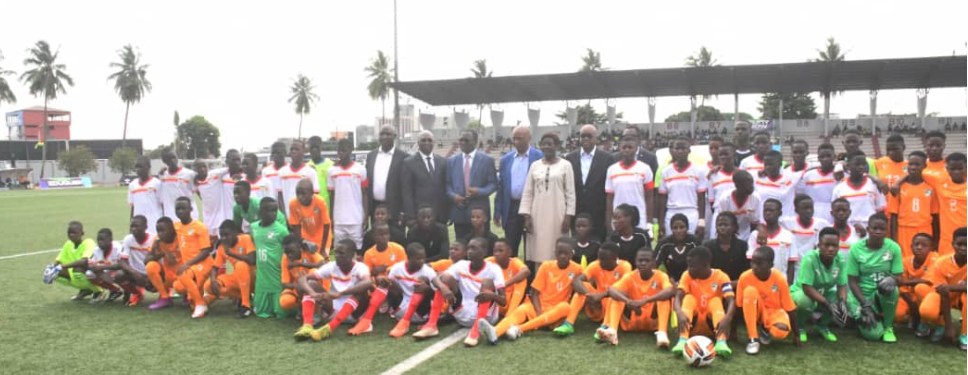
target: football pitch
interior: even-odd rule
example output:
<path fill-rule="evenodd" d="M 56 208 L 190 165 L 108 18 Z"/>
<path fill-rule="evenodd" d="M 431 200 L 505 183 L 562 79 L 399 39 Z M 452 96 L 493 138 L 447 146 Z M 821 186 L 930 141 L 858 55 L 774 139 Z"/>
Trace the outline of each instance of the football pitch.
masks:
<path fill-rule="evenodd" d="M 297 343 L 290 337 L 298 326 L 297 320 L 237 319 L 230 301 L 217 301 L 205 319 L 191 320 L 189 309 L 177 307 L 150 313 L 145 307 L 128 308 L 119 303 L 95 305 L 70 300 L 76 291 L 58 284 L 44 285 L 41 281 L 42 267 L 51 262 L 56 252 L 20 256 L 16 255 L 60 248 L 66 240 L 66 224 L 72 220 L 83 221 L 87 237 L 93 237 L 99 228 L 110 227 L 119 242 L 127 232 L 128 208 L 123 187 L 79 190 L 45 191 L 0 191 L 0 225 L 4 234 L 0 243 L 0 277 L 4 289 L 0 297 L 0 372 L 9 374 L 96 373 L 129 373 L 146 374 L 199 373 L 253 374 L 275 372 L 367 375 L 384 373 L 457 331 L 456 325 L 441 325 L 441 338 L 422 342 L 388 337 L 392 324 L 385 316 L 375 319 L 374 332 L 362 337 L 348 337 L 343 326 L 327 341 L 320 343 Z M 708 372 L 730 374 L 945 374 L 966 373 L 966 354 L 954 346 L 934 344 L 917 338 L 906 328 L 898 327 L 898 344 L 864 342 L 855 330 L 838 330 L 839 343 L 823 343 L 816 335 L 798 349 L 789 340 L 764 347 L 756 357 L 744 354 L 745 330 L 741 328 L 737 340 L 730 343 L 735 355 L 729 359 L 717 359 L 709 369 L 689 369 L 681 358 L 655 348 L 652 334 L 621 333 L 619 347 L 597 344 L 590 338 L 597 325 L 583 318 L 577 323 L 575 336 L 561 340 L 547 331 L 531 332 L 515 342 L 503 341 L 494 347 L 483 343 L 477 348 L 464 348 L 459 341 L 412 368 L 409 374 L 574 374 L 653 373 L 670 374 Z M 148 294 L 147 302 L 153 302 L 156 296 Z"/>

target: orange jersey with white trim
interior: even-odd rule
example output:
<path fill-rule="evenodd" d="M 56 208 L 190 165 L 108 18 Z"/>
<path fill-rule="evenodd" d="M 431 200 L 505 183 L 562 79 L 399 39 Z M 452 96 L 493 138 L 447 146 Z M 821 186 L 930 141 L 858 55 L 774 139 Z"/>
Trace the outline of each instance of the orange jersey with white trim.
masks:
<path fill-rule="evenodd" d="M 556 260 L 551 260 L 543 263 L 538 270 L 536 276 L 531 285 L 533 289 L 539 292 L 539 296 L 542 309 L 546 311 L 551 309 L 556 305 L 563 302 L 568 302 L 573 292 L 572 283 L 573 278 L 582 273 L 582 269 L 579 264 L 570 261 L 568 266 L 563 269 L 559 268 Z"/>
<path fill-rule="evenodd" d="M 215 259 L 215 265 L 224 269 L 227 263 L 231 264 L 235 268 L 236 263 L 240 261 L 236 258 L 227 255 L 227 251 L 239 255 L 247 255 L 255 252 L 255 247 L 250 235 L 246 234 L 240 234 L 235 245 L 226 250 L 226 243 L 220 243 L 218 247 Z"/>
<path fill-rule="evenodd" d="M 399 262 L 408 260 L 404 248 L 399 244 L 392 242 L 388 242 L 388 247 L 383 251 L 378 251 L 376 245 L 367 250 L 364 255 L 364 262 L 369 268 L 372 276 L 386 276 L 388 273 L 391 266 Z M 386 268 L 383 273 L 378 274 L 374 273 L 375 268 L 379 266 L 385 266 Z"/>
<path fill-rule="evenodd" d="M 633 300 L 637 300 L 652 296 L 672 286 L 668 275 L 660 270 L 653 270 L 653 274 L 651 278 L 643 280 L 639 271 L 633 271 L 626 274 L 611 287 L 623 293 L 629 298 Z"/>
<path fill-rule="evenodd" d="M 702 306 L 705 306 L 705 302 L 714 297 L 724 298 L 734 296 L 734 292 L 730 283 L 729 277 L 723 272 L 717 269 L 712 269 L 711 275 L 705 279 L 695 279 L 690 275 L 689 271 L 683 272 L 677 288 L 688 294 L 693 295 Z"/>
<path fill-rule="evenodd" d="M 496 264 L 501 269 L 506 283 L 515 275 L 522 270 L 527 268 L 526 264 L 518 258 L 510 258 L 508 264 L 507 268 L 501 268 L 500 264 L 496 260 L 494 256 L 485 258 L 485 261 Z M 449 263 L 450 261 L 448 258 L 447 260 Z M 522 281 L 526 282 L 526 279 Z M 442 260 L 437 262 L 442 262 Z"/>
<path fill-rule="evenodd" d="M 585 277 L 587 281 L 592 282 L 595 287 L 594 292 L 598 293 L 603 292 L 609 287 L 619 281 L 622 277 L 631 272 L 632 268 L 629 262 L 619 259 L 616 266 L 613 270 L 605 270 L 601 265 L 600 261 L 597 260 L 591 263 L 584 272 Z"/>
<path fill-rule="evenodd" d="M 742 294 L 748 287 L 752 287 L 756 289 L 761 297 L 760 300 L 765 307 L 772 309 L 781 309 L 788 312 L 796 310 L 796 306 L 792 299 L 786 277 L 778 270 L 772 269 L 767 280 L 761 280 L 750 270 L 745 271 L 740 277 L 737 284 L 737 291 Z M 736 307 L 743 307 L 743 298 L 736 298 Z"/>
<path fill-rule="evenodd" d="M 935 196 L 933 188 L 925 182 L 916 185 L 907 183 L 902 184 L 898 195 L 889 199 L 887 212 L 890 214 L 894 214 L 898 215 L 898 221 L 897 225 L 903 227 L 930 227 L 933 221 L 932 215 L 938 213 L 938 201 Z"/>
<path fill-rule="evenodd" d="M 303 276 L 313 271 L 314 269 L 310 267 L 299 267 L 289 268 L 290 261 L 288 256 L 283 255 L 281 263 L 281 267 L 282 271 L 281 280 L 282 283 L 295 283 Z M 306 251 L 302 251 L 299 260 L 295 261 L 295 263 L 306 265 L 311 264 L 316 264 L 322 261 L 323 257 L 318 253 L 310 253 Z"/>

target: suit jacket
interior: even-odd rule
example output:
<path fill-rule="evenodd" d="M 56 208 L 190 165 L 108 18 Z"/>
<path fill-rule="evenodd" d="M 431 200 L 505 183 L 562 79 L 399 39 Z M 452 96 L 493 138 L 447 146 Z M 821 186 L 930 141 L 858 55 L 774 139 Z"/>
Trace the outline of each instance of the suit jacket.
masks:
<path fill-rule="evenodd" d="M 470 207 L 477 205 L 485 207 L 487 218 L 490 219 L 490 200 L 489 196 L 497 190 L 497 180 L 494 159 L 480 150 L 476 150 L 474 158 L 471 165 L 470 180 L 471 187 L 478 187 L 478 193 L 476 197 L 466 199 L 462 207 L 452 204 L 450 218 L 454 224 L 470 224 Z M 449 158 L 447 164 L 447 174 L 446 193 L 451 202 L 456 195 L 465 196 L 465 189 L 463 177 L 464 152 L 459 152 Z"/>
<path fill-rule="evenodd" d="M 433 207 L 438 221 L 443 222 L 448 222 L 450 201 L 446 196 L 447 159 L 433 153 L 434 175 L 429 174 L 423 155 L 418 152 L 405 159 L 402 167 L 401 178 L 404 219 L 416 219 L 416 213 L 419 208 L 426 205 Z"/>
<path fill-rule="evenodd" d="M 606 210 L 610 209 L 607 205 L 607 195 L 604 190 L 607 177 L 607 170 L 616 160 L 612 155 L 600 149 L 595 151 L 587 178 L 583 183 L 581 168 L 581 148 L 566 154 L 565 159 L 572 165 L 575 182 L 576 200 L 576 215 L 584 212 L 592 216 L 592 222 L 595 235 L 603 240 L 606 233 L 605 220 Z"/>
<path fill-rule="evenodd" d="M 513 150 L 501 157 L 499 164 L 499 175 L 498 173 L 499 187 L 494 201 L 495 209 L 494 217 L 501 217 L 502 223 L 502 228 L 506 228 L 507 216 L 508 218 L 512 198 L 511 195 L 511 169 L 518 150 Z M 539 150 L 529 146 L 528 155 L 528 169 L 530 169 L 531 164 L 543 157 L 543 153 Z"/>
<path fill-rule="evenodd" d="M 386 182 L 386 196 L 385 202 L 388 207 L 389 213 L 389 221 L 392 222 L 397 219 L 402 211 L 403 207 L 402 203 L 401 174 L 403 162 L 410 155 L 396 146 L 393 154 Z M 377 153 L 381 150 L 378 148 L 371 151 L 367 154 L 366 165 L 367 178 L 370 182 L 370 186 L 367 190 L 368 207 L 369 211 L 368 215 L 372 215 L 375 207 L 375 200 L 373 196 L 373 185 L 376 178 L 374 170 Z"/>

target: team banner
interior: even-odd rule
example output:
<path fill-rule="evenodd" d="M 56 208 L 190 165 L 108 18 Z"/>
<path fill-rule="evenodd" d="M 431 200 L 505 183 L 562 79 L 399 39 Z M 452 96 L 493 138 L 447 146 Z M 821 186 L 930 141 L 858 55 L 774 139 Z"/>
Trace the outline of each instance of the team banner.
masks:
<path fill-rule="evenodd" d="M 39 181 L 39 187 L 42 189 L 52 189 L 75 188 L 91 188 L 92 185 L 90 177 L 85 176 L 83 177 L 64 177 L 44 178 Z"/>
<path fill-rule="evenodd" d="M 774 127 L 774 124 L 772 119 L 768 120 L 762 120 L 756 121 L 751 123 L 751 131 L 772 131 Z"/>

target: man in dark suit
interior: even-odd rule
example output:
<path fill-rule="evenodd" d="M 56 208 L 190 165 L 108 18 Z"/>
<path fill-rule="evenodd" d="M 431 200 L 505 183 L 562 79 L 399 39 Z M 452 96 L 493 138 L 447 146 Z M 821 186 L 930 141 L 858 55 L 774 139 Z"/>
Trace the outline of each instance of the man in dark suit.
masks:
<path fill-rule="evenodd" d="M 432 207 L 438 222 L 446 225 L 449 214 L 449 202 L 446 195 L 447 162 L 445 158 L 433 153 L 435 143 L 433 133 L 424 130 L 418 136 L 418 152 L 405 159 L 401 172 L 404 220 L 407 226 L 412 228 L 416 218 L 416 213 L 421 207 L 428 206 Z"/>
<path fill-rule="evenodd" d="M 607 177 L 607 170 L 615 161 L 612 155 L 597 148 L 598 140 L 597 129 L 592 125 L 584 125 L 580 130 L 580 148 L 566 155 L 565 159 L 572 165 L 575 182 L 576 200 L 576 213 L 587 213 L 592 216 L 593 236 L 603 242 L 606 237 L 606 226 L 611 224 L 605 222 L 607 207 L 607 195 L 605 191 L 605 185 Z"/>
<path fill-rule="evenodd" d="M 400 228 L 401 215 L 403 207 L 402 190 L 400 185 L 402 166 L 405 160 L 409 155 L 404 151 L 395 148 L 396 130 L 391 126 L 384 126 L 380 129 L 379 136 L 380 147 L 369 152 L 366 161 L 366 173 L 371 186 L 367 190 L 368 207 L 370 212 L 367 213 L 371 220 L 375 208 L 379 203 L 387 206 L 389 214 L 388 223 L 393 226 Z"/>
<path fill-rule="evenodd" d="M 512 135 L 513 150 L 501 157 L 499 169 L 499 183 L 495 203 L 494 224 L 503 228 L 511 249 L 511 255 L 517 254 L 523 233 L 524 219 L 519 213 L 520 201 L 531 164 L 543 157 L 542 152 L 530 146 L 531 140 L 530 127 L 521 125 L 514 128 Z"/>
<path fill-rule="evenodd" d="M 658 162 L 656 154 L 645 149 L 641 145 L 642 134 L 641 133 L 641 129 L 634 125 L 628 125 L 622 133 L 622 137 L 628 136 L 630 135 L 636 137 L 636 142 L 639 146 L 636 155 L 636 159 L 650 166 L 654 176 L 658 171 Z M 621 157 L 618 151 L 612 155 L 615 160 L 619 160 Z"/>
<path fill-rule="evenodd" d="M 450 219 L 454 224 L 455 238 L 463 238 L 473 231 L 470 219 L 470 208 L 479 206 L 485 209 L 488 222 L 490 218 L 490 207 L 489 196 L 497 190 L 497 180 L 494 159 L 475 148 L 478 144 L 478 135 L 476 131 L 470 129 L 466 129 L 461 132 L 459 140 L 460 153 L 449 158 L 447 165 L 446 195 L 452 200 Z"/>

